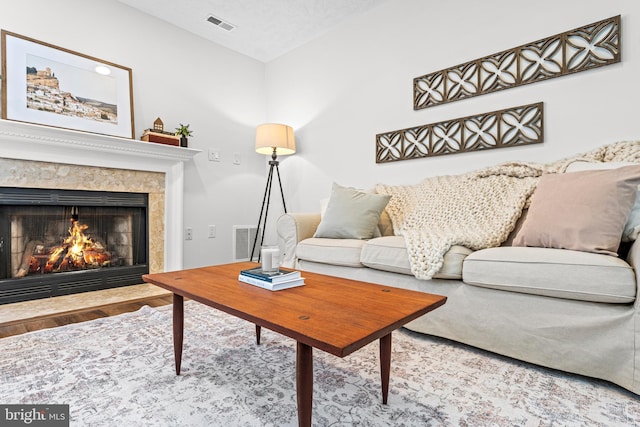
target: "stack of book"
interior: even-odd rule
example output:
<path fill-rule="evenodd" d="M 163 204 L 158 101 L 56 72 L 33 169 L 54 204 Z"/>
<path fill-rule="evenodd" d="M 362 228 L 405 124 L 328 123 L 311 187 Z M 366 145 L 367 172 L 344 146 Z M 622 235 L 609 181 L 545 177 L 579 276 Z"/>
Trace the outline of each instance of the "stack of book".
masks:
<path fill-rule="evenodd" d="M 300 286 L 304 285 L 304 280 L 299 271 L 289 270 L 280 268 L 278 272 L 263 272 L 261 267 L 241 271 L 238 278 L 239 281 L 274 291 Z"/>

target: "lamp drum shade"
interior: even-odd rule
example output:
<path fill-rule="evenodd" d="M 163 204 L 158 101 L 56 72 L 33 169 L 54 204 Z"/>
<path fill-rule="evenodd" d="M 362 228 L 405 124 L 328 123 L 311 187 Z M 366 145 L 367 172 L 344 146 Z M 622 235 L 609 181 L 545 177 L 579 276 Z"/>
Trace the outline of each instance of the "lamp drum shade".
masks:
<path fill-rule="evenodd" d="M 285 155 L 292 154 L 296 152 L 294 133 L 292 127 L 282 124 L 268 123 L 260 125 L 256 128 L 256 152 L 265 155 L 271 155 L 275 151 L 277 155 Z"/>

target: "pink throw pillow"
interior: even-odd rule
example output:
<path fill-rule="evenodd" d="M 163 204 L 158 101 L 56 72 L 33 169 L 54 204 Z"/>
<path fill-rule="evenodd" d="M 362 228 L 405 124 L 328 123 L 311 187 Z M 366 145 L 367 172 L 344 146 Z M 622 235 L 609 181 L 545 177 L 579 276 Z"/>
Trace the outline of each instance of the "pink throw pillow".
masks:
<path fill-rule="evenodd" d="M 608 170 L 598 170 L 542 175 L 533 196 L 526 220 L 513 241 L 513 246 L 528 246 L 567 249 L 612 255 L 616 256 L 624 227 L 635 201 L 640 177 L 640 165 Z"/>

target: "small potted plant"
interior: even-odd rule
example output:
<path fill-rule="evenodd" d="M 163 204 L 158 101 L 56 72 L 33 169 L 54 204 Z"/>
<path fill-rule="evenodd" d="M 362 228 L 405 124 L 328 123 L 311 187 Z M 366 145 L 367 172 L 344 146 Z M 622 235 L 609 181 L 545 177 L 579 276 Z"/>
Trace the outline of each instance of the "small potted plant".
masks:
<path fill-rule="evenodd" d="M 184 125 L 180 123 L 179 125 L 180 126 L 176 128 L 175 136 L 180 136 L 180 146 L 183 147 L 187 147 L 188 145 L 188 137 L 192 135 L 192 131 L 188 129 L 190 124 Z"/>

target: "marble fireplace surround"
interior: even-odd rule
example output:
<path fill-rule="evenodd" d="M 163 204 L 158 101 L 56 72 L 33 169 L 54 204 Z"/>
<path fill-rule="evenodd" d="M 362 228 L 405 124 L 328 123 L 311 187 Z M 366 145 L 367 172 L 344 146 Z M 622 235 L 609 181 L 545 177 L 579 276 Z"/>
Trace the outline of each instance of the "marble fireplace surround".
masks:
<path fill-rule="evenodd" d="M 86 190 L 139 192 L 149 194 L 149 259 L 150 273 L 182 269 L 183 247 L 183 195 L 184 163 L 190 161 L 200 150 L 184 148 L 95 134 L 10 121 L 0 120 L 0 186 L 9 187 L 76 189 Z"/>

